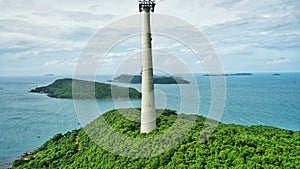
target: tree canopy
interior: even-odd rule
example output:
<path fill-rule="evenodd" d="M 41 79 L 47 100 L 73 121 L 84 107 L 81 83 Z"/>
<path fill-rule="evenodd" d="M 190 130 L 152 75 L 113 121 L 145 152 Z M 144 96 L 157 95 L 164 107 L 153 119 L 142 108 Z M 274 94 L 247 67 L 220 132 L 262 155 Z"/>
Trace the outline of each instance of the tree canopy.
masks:
<path fill-rule="evenodd" d="M 101 100 L 122 99 L 137 99 L 141 98 L 141 93 L 136 90 L 137 89 L 121 87 L 113 85 L 96 82 L 93 82 L 81 80 L 66 78 L 64 79 L 59 79 L 47 86 L 41 87 L 39 87 L 30 91 L 30 92 L 39 93 L 45 93 L 50 97 L 59 98 L 72 99 L 97 99 Z"/>
<path fill-rule="evenodd" d="M 137 121 L 140 115 L 140 109 L 124 109 L 120 110 L 113 110 L 104 114 L 84 128 L 65 133 L 56 135 L 28 156 L 14 161 L 12 168 L 28 169 L 35 168 L 107 168 L 148 168 L 152 169 L 161 168 L 243 168 L 296 168 L 300 166 L 300 131 L 292 131 L 265 126 L 246 126 L 218 123 L 212 119 L 204 129 L 203 127 L 207 119 L 201 116 L 193 115 L 179 115 L 170 110 L 157 111 L 157 128 L 149 134 L 140 134 L 140 123 Z M 93 131 L 97 132 L 102 125 L 99 119 L 104 118 L 108 125 L 116 131 L 129 137 L 138 138 L 145 138 L 152 137 L 165 131 L 172 126 L 180 116 L 188 120 L 191 116 L 196 117 L 190 132 L 176 145 L 167 151 L 151 157 L 145 158 L 130 158 L 116 155 L 100 147 L 87 135 L 85 131 Z M 205 134 L 214 124 L 219 124 L 212 135 L 207 139 Z M 184 125 L 180 125 L 176 130 L 183 130 Z M 107 141 L 112 143 L 112 138 L 108 136 Z M 129 146 L 128 151 L 131 151 Z"/>

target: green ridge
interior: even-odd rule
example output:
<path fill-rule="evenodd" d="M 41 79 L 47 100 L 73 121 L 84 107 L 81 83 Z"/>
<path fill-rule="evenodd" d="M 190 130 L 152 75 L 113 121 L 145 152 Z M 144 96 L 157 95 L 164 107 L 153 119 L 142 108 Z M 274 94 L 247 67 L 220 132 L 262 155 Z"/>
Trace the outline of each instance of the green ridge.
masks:
<path fill-rule="evenodd" d="M 154 80 L 153 78 L 155 84 L 190 84 L 190 82 L 186 80 L 185 81 L 182 77 L 172 76 L 154 76 Z M 142 81 L 142 76 L 140 75 L 129 75 L 123 74 L 109 81 L 112 82 L 129 83 L 136 84 L 140 84 Z"/>
<path fill-rule="evenodd" d="M 30 92 L 39 93 L 45 93 L 50 97 L 58 98 L 73 99 L 97 99 L 101 100 L 120 99 L 140 99 L 141 97 L 141 93 L 136 90 L 137 89 L 121 87 L 113 85 L 96 82 L 92 82 L 86 81 L 67 78 L 65 79 L 60 79 L 47 86 L 41 87 L 39 87 L 30 91 Z M 73 94 L 72 91 L 72 86 L 73 88 Z"/>
<path fill-rule="evenodd" d="M 102 124 L 101 119 L 105 119 L 108 124 L 115 130 L 130 137 L 141 138 L 152 137 L 168 129 L 180 116 L 185 119 L 197 118 L 191 130 L 179 144 L 167 151 L 159 155 L 148 158 L 128 158 L 112 154 L 96 145 L 87 135 L 83 129 L 76 130 L 63 134 L 57 134 L 43 145 L 24 159 L 14 160 L 12 168 L 26 169 L 39 168 L 51 168 L 56 169 L 61 168 L 65 169 L 70 168 L 101 168 L 106 169 L 117 168 L 121 169 L 126 168 L 153 168 L 168 168 L 172 169 L 177 168 L 192 168 L 196 169 L 201 168 L 299 168 L 300 164 L 300 132 L 280 129 L 274 127 L 260 126 L 246 126 L 218 123 L 210 119 L 210 123 L 204 130 L 203 128 L 206 118 L 194 115 L 177 115 L 173 110 L 158 111 L 157 128 L 149 134 L 139 134 L 140 127 L 139 123 L 134 121 L 139 120 L 140 113 L 140 109 L 124 109 L 122 110 L 113 110 L 106 113 L 85 127 L 86 130 L 97 133 Z M 207 141 L 205 135 L 215 124 L 219 125 Z M 184 125 L 179 125 L 178 131 L 184 130 Z M 106 140 L 110 142 L 115 141 L 111 137 Z M 79 144 L 75 144 L 77 139 Z M 80 150 L 77 149 L 80 144 Z"/>

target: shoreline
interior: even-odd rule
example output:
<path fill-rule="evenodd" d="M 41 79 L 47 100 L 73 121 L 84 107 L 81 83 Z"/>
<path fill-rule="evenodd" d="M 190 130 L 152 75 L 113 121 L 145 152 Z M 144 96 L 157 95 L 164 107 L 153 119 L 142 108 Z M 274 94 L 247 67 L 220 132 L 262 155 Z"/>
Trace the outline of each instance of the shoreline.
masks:
<path fill-rule="evenodd" d="M 48 96 L 48 94 L 47 93 L 43 93 L 35 92 L 28 91 L 28 93 L 40 94 L 45 95 L 50 98 L 57 99 L 69 100 L 84 101 L 95 101 L 93 100 L 98 101 L 115 101 L 113 100 L 118 101 L 131 101 L 129 100 L 136 101 L 141 100 L 141 98 L 133 99 L 127 98 L 111 99 L 81 99 L 67 98 L 63 98 Z"/>

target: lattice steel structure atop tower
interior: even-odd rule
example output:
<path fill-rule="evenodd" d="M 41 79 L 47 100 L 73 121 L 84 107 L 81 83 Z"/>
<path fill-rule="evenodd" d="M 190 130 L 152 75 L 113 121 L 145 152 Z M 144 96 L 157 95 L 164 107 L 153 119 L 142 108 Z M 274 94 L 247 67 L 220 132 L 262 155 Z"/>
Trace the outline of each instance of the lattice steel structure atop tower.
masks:
<path fill-rule="evenodd" d="M 139 12 L 142 12 L 145 8 L 149 8 L 151 12 L 154 12 L 155 6 L 156 4 L 154 0 L 140 0 L 139 3 Z"/>

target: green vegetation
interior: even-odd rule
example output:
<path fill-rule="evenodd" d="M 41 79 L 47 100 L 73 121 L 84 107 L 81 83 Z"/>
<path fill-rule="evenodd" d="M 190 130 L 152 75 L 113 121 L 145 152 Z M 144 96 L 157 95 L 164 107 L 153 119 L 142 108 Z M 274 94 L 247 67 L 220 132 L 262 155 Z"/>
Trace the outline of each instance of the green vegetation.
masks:
<path fill-rule="evenodd" d="M 136 121 L 140 114 L 138 109 L 124 109 L 122 110 L 114 110 L 106 113 L 85 127 L 86 130 L 98 132 L 102 125 L 101 118 L 104 118 L 111 127 L 119 132 L 128 136 L 137 138 L 152 137 L 166 130 L 173 125 L 175 120 L 182 116 L 182 119 L 190 119 L 192 116 L 197 118 L 191 130 L 180 143 L 162 154 L 147 158 L 128 158 L 112 154 L 98 146 L 87 136 L 83 129 L 77 130 L 63 134 L 57 134 L 25 159 L 21 159 L 13 161 L 13 168 L 27 169 L 36 168 L 65 168 L 63 169 L 72 168 L 141 168 L 196 168 L 281 168 L 299 168 L 300 164 L 300 132 L 285 130 L 272 127 L 260 126 L 253 126 L 229 125 L 220 123 L 214 132 L 207 141 L 205 133 L 218 123 L 210 119 L 210 124 L 203 129 L 206 118 L 194 115 L 178 115 L 173 111 L 168 110 L 158 112 L 157 128 L 149 134 L 139 134 L 140 126 Z M 183 130 L 185 125 L 179 125 L 178 131 Z M 117 141 L 109 137 L 106 141 L 111 142 Z M 127 120 L 129 119 L 135 119 L 135 121 Z"/>
<path fill-rule="evenodd" d="M 170 76 L 171 77 L 163 76 L 154 76 L 154 83 L 157 84 L 190 84 L 190 82 L 186 80 L 185 81 L 182 77 Z M 127 75 L 123 74 L 117 77 L 110 81 L 113 82 L 128 83 L 137 84 L 141 83 L 142 79 L 142 76 L 140 75 Z"/>
<path fill-rule="evenodd" d="M 30 92 L 39 93 L 44 93 L 48 94 L 49 97 L 59 98 L 72 99 L 97 99 L 101 100 L 118 99 L 137 99 L 141 98 L 141 93 L 136 90 L 137 89 L 121 87 L 113 85 L 95 82 L 92 82 L 86 81 L 67 78 L 65 79 L 60 79 L 49 85 L 44 87 L 39 87 L 30 91 Z M 73 93 L 72 91 L 73 88 Z"/>

